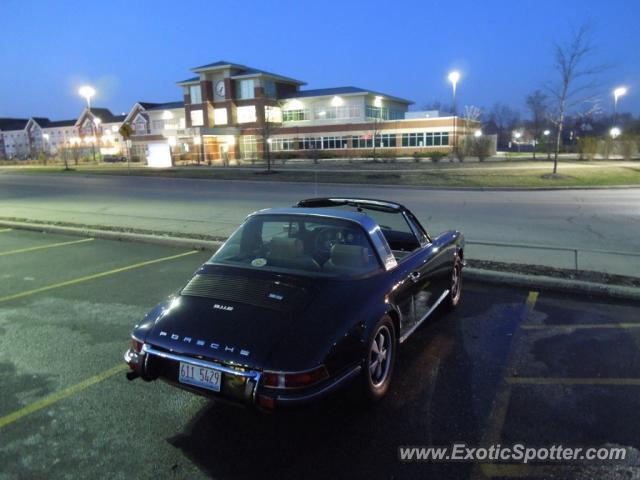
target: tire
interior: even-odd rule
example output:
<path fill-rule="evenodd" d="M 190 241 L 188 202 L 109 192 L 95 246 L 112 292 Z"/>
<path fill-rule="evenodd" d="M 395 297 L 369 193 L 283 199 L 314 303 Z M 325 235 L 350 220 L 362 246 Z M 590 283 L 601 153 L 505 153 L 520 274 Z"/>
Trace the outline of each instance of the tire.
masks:
<path fill-rule="evenodd" d="M 445 300 L 445 307 L 449 310 L 455 309 L 460 302 L 462 293 L 462 270 L 463 263 L 459 256 L 456 256 L 453 265 L 451 277 L 450 291 Z"/>
<path fill-rule="evenodd" d="M 372 404 L 380 400 L 387 393 L 392 377 L 395 361 L 397 345 L 397 338 L 393 322 L 390 317 L 385 315 L 377 323 L 373 329 L 367 343 L 366 355 L 363 362 L 363 369 L 360 380 L 359 393 L 364 403 L 368 404 Z"/>

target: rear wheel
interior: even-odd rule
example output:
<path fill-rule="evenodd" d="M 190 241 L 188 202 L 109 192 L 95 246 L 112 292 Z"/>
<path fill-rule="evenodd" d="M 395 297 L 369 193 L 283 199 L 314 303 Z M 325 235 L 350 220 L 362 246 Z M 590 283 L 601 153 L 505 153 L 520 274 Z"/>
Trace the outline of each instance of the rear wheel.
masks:
<path fill-rule="evenodd" d="M 363 399 L 369 403 L 375 402 L 382 398 L 386 393 L 390 384 L 394 367 L 397 342 L 393 322 L 390 317 L 384 316 L 376 325 L 369 339 L 367 353 L 363 363 L 363 370 L 361 378 L 361 391 Z"/>
<path fill-rule="evenodd" d="M 451 277 L 451 281 L 448 295 L 445 304 L 448 309 L 454 309 L 459 303 L 461 298 L 462 290 L 462 261 L 459 256 L 456 256 L 452 270 Z"/>

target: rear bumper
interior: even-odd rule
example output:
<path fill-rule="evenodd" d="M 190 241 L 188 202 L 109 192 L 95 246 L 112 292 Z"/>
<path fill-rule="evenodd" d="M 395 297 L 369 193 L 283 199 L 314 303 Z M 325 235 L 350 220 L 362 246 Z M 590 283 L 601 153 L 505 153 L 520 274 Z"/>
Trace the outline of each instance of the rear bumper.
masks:
<path fill-rule="evenodd" d="M 234 368 L 204 360 L 172 353 L 157 349 L 145 343 L 141 352 L 137 353 L 130 349 L 124 354 L 124 360 L 133 370 L 126 375 L 130 380 L 138 376 L 146 380 L 154 380 L 159 377 L 177 387 L 218 400 L 245 406 L 253 406 L 266 410 L 272 410 L 276 408 L 291 408 L 304 405 L 319 400 L 345 385 L 360 373 L 362 365 L 355 365 L 336 376 L 308 389 L 289 391 L 267 388 L 260 384 L 262 372 L 258 370 Z M 180 361 L 220 371 L 223 375 L 222 387 L 220 393 L 177 382 L 177 371 Z"/>

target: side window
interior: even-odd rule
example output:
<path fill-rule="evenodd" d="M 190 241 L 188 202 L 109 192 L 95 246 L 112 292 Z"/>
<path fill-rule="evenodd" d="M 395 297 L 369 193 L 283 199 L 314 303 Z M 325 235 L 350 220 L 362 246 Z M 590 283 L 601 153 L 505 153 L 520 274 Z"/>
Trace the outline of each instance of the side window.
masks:
<path fill-rule="evenodd" d="M 421 227 L 418 225 L 417 221 L 413 215 L 407 213 L 406 217 L 410 227 L 418 239 L 421 245 L 427 244 L 429 241 L 428 237 Z"/>

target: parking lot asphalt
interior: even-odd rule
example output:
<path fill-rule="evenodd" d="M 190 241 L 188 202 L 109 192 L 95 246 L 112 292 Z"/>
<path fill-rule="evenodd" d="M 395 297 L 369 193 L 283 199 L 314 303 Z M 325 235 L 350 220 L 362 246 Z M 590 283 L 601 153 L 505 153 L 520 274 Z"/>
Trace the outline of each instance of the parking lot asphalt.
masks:
<path fill-rule="evenodd" d="M 353 401 L 350 389 L 302 410 L 269 415 L 214 403 L 159 382 L 126 381 L 122 353 L 128 347 L 130 328 L 157 302 L 180 287 L 210 254 L 166 247 L 0 229 L 0 479 L 29 478 L 299 478 L 303 477 L 332 478 L 513 478 L 632 478 L 640 476 L 638 465 L 640 410 L 640 306 L 632 303 L 466 282 L 461 306 L 452 315 L 439 314 L 421 327 L 401 349 L 390 394 L 374 407 L 362 409 Z M 521 465 L 481 463 L 406 463 L 398 461 L 398 446 L 447 446 L 455 441 L 473 445 L 503 444 L 592 446 L 613 445 L 628 447 L 632 458 L 624 462 L 581 465 Z"/>

